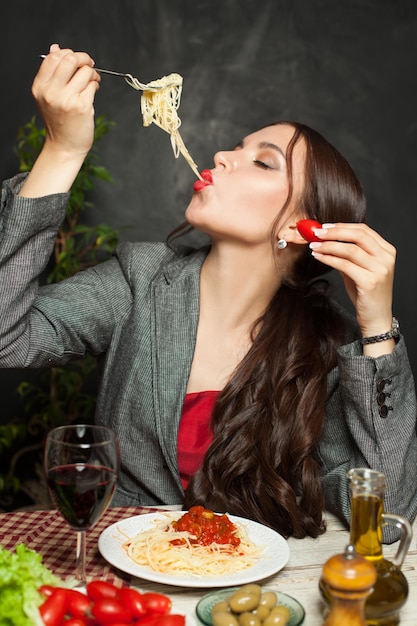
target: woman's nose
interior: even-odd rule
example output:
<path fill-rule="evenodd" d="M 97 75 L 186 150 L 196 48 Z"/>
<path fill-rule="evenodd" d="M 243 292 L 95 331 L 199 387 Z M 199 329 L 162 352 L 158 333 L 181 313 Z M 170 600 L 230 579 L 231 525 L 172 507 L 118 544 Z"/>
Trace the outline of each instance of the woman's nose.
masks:
<path fill-rule="evenodd" d="M 214 156 L 214 163 L 216 167 L 222 167 L 226 169 L 234 169 L 234 161 L 233 156 L 234 152 L 230 151 L 218 151 Z"/>

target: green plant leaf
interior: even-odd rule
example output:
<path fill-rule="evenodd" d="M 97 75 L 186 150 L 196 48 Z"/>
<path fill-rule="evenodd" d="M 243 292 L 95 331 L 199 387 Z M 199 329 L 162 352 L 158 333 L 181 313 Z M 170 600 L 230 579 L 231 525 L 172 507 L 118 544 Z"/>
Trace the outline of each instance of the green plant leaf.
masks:
<path fill-rule="evenodd" d="M 22 380 L 16 390 L 20 399 L 19 414 L 14 421 L 0 427 L 0 505 L 12 496 L 18 495 L 23 475 L 28 472 L 27 463 L 40 463 L 45 434 L 52 427 L 78 420 L 86 422 L 93 420 L 95 408 L 96 390 L 96 360 L 88 354 L 83 360 L 76 361 L 65 367 L 39 371 L 29 380 Z M 86 158 L 72 187 L 67 213 L 56 241 L 52 266 L 46 278 L 49 283 L 66 279 L 85 267 L 90 267 L 110 257 L 118 242 L 120 229 L 115 229 L 106 224 L 88 225 L 80 222 L 80 216 L 94 206 L 91 197 L 96 180 L 112 183 L 111 174 L 100 161 L 97 143 L 116 125 L 101 114 L 96 120 L 93 146 Z M 45 129 L 37 125 L 36 118 L 32 117 L 30 121 L 18 128 L 15 151 L 19 161 L 19 172 L 25 172 L 31 169 L 45 142 Z M 38 447 L 38 453 L 32 451 Z"/>

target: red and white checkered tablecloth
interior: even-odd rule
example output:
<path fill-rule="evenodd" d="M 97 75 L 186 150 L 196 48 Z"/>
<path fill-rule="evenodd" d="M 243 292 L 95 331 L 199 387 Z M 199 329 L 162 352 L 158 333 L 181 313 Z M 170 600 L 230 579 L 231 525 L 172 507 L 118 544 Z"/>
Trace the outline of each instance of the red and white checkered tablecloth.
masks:
<path fill-rule="evenodd" d="M 57 576 L 63 579 L 74 574 L 76 543 L 76 533 L 64 520 L 57 510 L 40 510 L 5 513 L 0 514 L 0 545 L 10 550 L 14 550 L 16 545 L 22 543 L 41 554 L 43 558 L 42 562 L 47 567 Z M 109 508 L 93 528 L 86 533 L 86 569 L 88 578 L 106 580 L 121 585 L 130 581 L 130 576 L 119 571 L 107 563 L 98 551 L 98 538 L 102 531 L 111 524 L 131 516 L 153 512 L 158 509 L 133 506 L 129 507 L 117 507 Z"/>

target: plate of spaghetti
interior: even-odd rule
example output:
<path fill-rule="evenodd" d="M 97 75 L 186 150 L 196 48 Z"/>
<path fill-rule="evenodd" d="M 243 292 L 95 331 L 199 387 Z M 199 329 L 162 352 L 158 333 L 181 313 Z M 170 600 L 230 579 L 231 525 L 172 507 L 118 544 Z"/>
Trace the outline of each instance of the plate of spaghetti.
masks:
<path fill-rule="evenodd" d="M 215 513 L 201 506 L 196 506 L 187 511 L 160 512 L 134 516 L 112 524 L 100 534 L 98 545 L 100 553 L 112 565 L 122 571 L 138 578 L 177 586 L 200 587 L 216 587 L 238 585 L 262 579 L 282 569 L 288 561 L 290 553 L 287 541 L 279 533 L 259 523 L 232 515 Z"/>

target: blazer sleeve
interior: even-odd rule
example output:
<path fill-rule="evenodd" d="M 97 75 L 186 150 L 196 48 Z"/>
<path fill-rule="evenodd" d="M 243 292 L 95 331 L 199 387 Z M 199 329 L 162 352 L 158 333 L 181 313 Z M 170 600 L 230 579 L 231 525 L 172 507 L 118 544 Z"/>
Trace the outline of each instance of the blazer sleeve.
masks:
<path fill-rule="evenodd" d="M 35 199 L 24 198 L 17 195 L 23 181 L 22 175 L 3 183 L 0 210 L 0 368 L 46 367 L 65 363 L 88 352 L 98 355 L 106 351 L 115 325 L 129 309 L 131 302 L 131 293 L 118 260 L 114 258 L 91 269 L 80 272 L 71 278 L 52 285 L 39 287 L 39 278 L 46 268 L 53 250 L 56 235 L 65 214 L 69 194 L 57 194 Z"/>
<path fill-rule="evenodd" d="M 369 467 L 383 473 L 386 477 L 386 486 L 384 510 L 404 516 L 412 522 L 417 515 L 417 483 L 415 475 L 417 464 L 416 407 L 415 386 L 404 340 L 401 336 L 392 354 L 374 358 L 363 356 L 361 343 L 357 340 L 339 349 L 338 367 L 330 373 L 328 380 L 328 396 L 326 404 L 326 418 L 320 448 L 322 467 L 322 480 L 328 509 L 342 515 L 348 524 L 350 517 L 350 497 L 347 471 L 354 467 Z M 384 541 L 391 541 L 399 538 L 396 531 L 384 532 Z"/>

